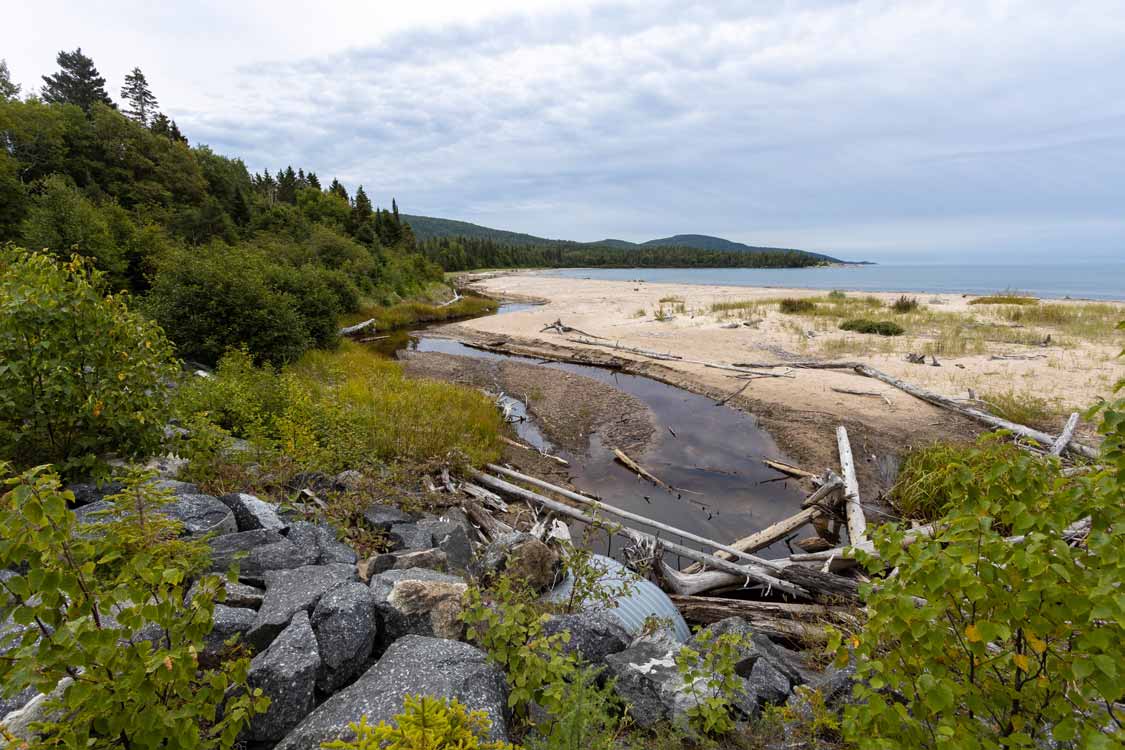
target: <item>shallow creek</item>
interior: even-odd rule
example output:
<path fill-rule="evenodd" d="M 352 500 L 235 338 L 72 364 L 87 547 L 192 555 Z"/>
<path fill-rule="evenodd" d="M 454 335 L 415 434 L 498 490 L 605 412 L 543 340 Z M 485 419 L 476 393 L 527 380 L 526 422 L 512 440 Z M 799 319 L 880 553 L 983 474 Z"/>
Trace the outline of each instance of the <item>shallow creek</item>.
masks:
<path fill-rule="evenodd" d="M 762 458 L 785 458 L 769 434 L 759 427 L 753 415 L 725 406 L 718 406 L 709 398 L 648 378 L 591 366 L 555 362 L 477 350 L 451 339 L 427 335 L 425 329 L 379 341 L 379 350 L 391 355 L 403 350 L 442 353 L 487 360 L 520 360 L 546 369 L 566 371 L 606 383 L 641 400 L 656 417 L 657 431 L 647 452 L 632 457 L 677 491 L 669 491 L 644 481 L 613 460 L 612 447 L 604 446 L 597 433 L 593 434 L 585 456 L 556 451 L 571 462 L 569 473 L 576 488 L 608 503 L 721 542 L 729 542 L 763 528 L 800 510 L 804 493 L 791 480 L 778 481 L 778 473 L 762 465 Z M 514 425 L 521 440 L 544 449 L 555 450 L 532 418 Z M 786 545 L 782 541 L 760 554 L 769 557 L 789 554 Z M 532 305 L 503 304 L 497 314 L 529 309 Z"/>

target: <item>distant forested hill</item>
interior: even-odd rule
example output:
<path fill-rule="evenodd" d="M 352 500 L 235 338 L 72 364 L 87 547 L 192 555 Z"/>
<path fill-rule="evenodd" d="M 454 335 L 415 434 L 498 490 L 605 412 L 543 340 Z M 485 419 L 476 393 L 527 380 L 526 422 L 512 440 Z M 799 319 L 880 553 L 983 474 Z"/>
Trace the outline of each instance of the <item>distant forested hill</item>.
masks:
<path fill-rule="evenodd" d="M 684 234 L 637 243 L 611 238 L 589 243 L 550 239 L 527 234 L 500 230 L 460 221 L 403 214 L 402 219 L 409 223 L 423 250 L 429 258 L 449 270 L 465 270 L 469 268 L 543 266 L 564 267 L 587 266 L 688 267 L 799 267 L 839 261 L 827 255 L 795 249 L 752 246 L 708 235 Z"/>

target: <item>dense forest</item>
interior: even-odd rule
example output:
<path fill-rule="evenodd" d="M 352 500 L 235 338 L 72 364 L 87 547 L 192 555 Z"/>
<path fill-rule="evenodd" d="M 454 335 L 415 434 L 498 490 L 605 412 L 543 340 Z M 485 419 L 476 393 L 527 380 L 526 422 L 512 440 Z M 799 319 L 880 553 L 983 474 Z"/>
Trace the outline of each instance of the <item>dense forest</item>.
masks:
<path fill-rule="evenodd" d="M 709 250 L 686 246 L 665 246 L 639 245 L 627 247 L 605 245 L 556 242 L 537 245 L 508 244 L 487 239 L 463 237 L 450 238 L 446 237 L 421 241 L 418 246 L 426 258 L 450 272 L 480 268 L 557 267 L 769 268 L 809 267 L 825 263 L 824 258 L 797 250 L 769 250 L 754 252 Z"/>
<path fill-rule="evenodd" d="M 212 364 L 229 347 L 245 347 L 261 361 L 288 362 L 310 347 L 329 343 L 335 338 L 338 317 L 370 303 L 388 303 L 420 291 L 441 278 L 441 269 L 416 253 L 410 227 L 399 218 L 397 205 L 378 210 L 360 185 L 352 196 L 335 178 L 325 187 L 315 171 L 290 166 L 253 175 L 241 160 L 219 155 L 203 144 L 192 145 L 173 119 L 165 116 L 139 67 L 125 78 L 119 109 L 92 60 L 79 49 L 58 54 L 59 71 L 44 77 L 41 93 L 21 99 L 5 65 L 0 73 L 0 241 L 48 251 L 63 260 L 76 253 L 91 259 L 113 292 L 126 291 L 140 298 L 137 306 L 162 325 L 182 357 Z"/>

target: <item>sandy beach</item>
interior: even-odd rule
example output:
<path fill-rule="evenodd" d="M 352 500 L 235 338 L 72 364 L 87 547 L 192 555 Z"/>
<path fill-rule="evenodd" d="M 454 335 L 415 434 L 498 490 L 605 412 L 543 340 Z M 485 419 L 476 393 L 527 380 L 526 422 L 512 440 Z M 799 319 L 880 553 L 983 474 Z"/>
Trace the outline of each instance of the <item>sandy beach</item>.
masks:
<path fill-rule="evenodd" d="M 832 315 L 788 315 L 777 310 L 776 300 L 786 297 L 826 300 L 824 291 L 565 279 L 526 272 L 488 275 L 468 280 L 475 290 L 498 298 L 542 303 L 529 310 L 472 320 L 444 328 L 445 333 L 476 343 L 502 344 L 511 351 L 557 358 L 577 357 L 592 362 L 618 361 L 628 370 L 720 399 L 731 394 L 744 384 L 730 372 L 682 361 L 657 361 L 627 352 L 579 343 L 579 336 L 541 330 L 555 319 L 616 344 L 713 363 L 859 360 L 901 379 L 953 397 L 987 399 L 992 394 L 1029 395 L 1049 404 L 1050 418 L 1043 428 L 1058 430 L 1071 411 L 1081 410 L 1108 394 L 1125 369 L 1120 359 L 1121 339 L 1108 322 L 1125 307 L 1081 302 L 1056 303 L 1070 307 L 1043 311 L 1065 316 L 1057 325 L 1012 323 L 1004 317 L 1010 306 L 974 305 L 963 295 L 918 295 L 919 311 L 900 317 L 871 299 L 890 305 L 896 294 L 849 294 L 845 306 L 866 305 L 874 318 L 901 321 L 907 334 L 889 338 L 841 331 Z M 846 424 L 868 480 L 882 485 L 880 463 L 912 446 L 942 439 L 969 439 L 981 431 L 977 424 L 926 404 L 890 386 L 841 370 L 778 369 L 784 377 L 757 379 L 728 403 L 755 415 L 791 457 L 815 467 L 834 464 L 836 424 Z M 929 353 L 925 365 L 906 362 L 906 353 Z M 1082 424 L 1078 435 L 1091 440 L 1093 427 Z M 878 395 L 854 395 L 833 389 L 865 391 Z"/>

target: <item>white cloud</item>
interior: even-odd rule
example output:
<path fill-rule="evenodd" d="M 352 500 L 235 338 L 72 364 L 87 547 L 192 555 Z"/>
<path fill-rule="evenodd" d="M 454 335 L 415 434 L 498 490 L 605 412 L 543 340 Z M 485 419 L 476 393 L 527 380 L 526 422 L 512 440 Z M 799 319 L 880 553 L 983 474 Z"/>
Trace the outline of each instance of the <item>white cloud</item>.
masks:
<path fill-rule="evenodd" d="M 192 138 L 244 157 L 252 168 L 300 165 L 365 187 L 383 203 L 394 193 L 406 211 L 442 215 L 552 236 L 591 240 L 614 235 L 638 240 L 677 232 L 709 232 L 751 242 L 853 249 L 902 248 L 904 252 L 1027 248 L 1073 231 L 1101 253 L 1124 243 L 1117 218 L 1125 177 L 1125 11 L 1120 2 L 844 1 L 682 4 L 670 2 L 590 3 L 488 1 L 484 3 L 330 3 L 315 11 L 294 3 L 212 3 L 154 10 L 142 3 L 118 3 L 118 12 L 50 2 L 16 12 L 29 32 L 2 43 L 17 78 L 52 68 L 53 50 L 82 44 L 114 81 L 135 63 L 150 73 L 161 100 Z"/>

